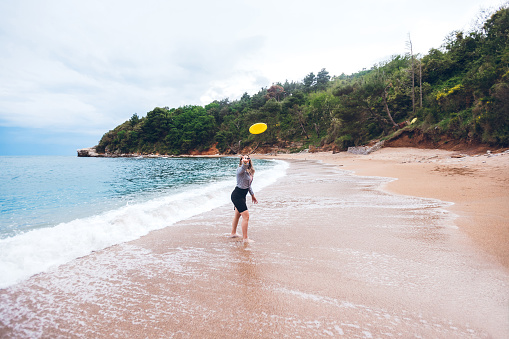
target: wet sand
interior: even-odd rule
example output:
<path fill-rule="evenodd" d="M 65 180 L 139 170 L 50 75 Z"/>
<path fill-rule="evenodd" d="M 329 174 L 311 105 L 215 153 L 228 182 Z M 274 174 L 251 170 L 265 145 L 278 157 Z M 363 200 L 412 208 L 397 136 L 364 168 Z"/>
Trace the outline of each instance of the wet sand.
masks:
<path fill-rule="evenodd" d="M 330 152 L 284 155 L 280 155 L 276 158 L 316 160 L 335 165 L 360 175 L 368 175 L 397 178 L 383 187 L 389 191 L 400 194 L 438 199 L 455 203 L 447 209 L 460 216 L 455 222 L 474 242 L 481 250 L 503 265 L 509 270 L 509 153 L 471 154 L 434 149 L 400 148 L 384 148 L 369 155 L 356 155 L 345 152 L 334 154 Z"/>
<path fill-rule="evenodd" d="M 141 239 L 96 252 L 0 292 L 0 337 L 37 337 L 228 338 L 232 337 L 255 338 L 304 338 L 313 336 L 358 338 L 399 337 L 448 338 L 505 338 L 509 332 L 509 274 L 503 265 L 479 249 L 471 238 L 457 226 L 449 204 L 438 200 L 391 194 L 380 189 L 389 179 L 351 175 L 335 166 L 308 161 L 292 160 L 286 177 L 256 194 L 260 204 L 251 206 L 250 237 L 257 242 L 247 245 L 227 237 L 233 213 L 230 204 L 151 233 Z"/>

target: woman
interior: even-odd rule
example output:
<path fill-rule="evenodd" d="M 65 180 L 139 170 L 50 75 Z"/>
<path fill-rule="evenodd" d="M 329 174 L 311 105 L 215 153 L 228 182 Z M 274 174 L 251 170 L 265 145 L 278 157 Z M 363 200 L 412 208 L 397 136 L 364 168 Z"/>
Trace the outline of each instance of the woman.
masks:
<path fill-rule="evenodd" d="M 240 217 L 242 217 L 242 221 L 241 225 L 243 238 L 244 243 L 254 242 L 248 238 L 248 231 L 249 212 L 246 203 L 246 197 L 248 192 L 250 193 L 253 203 L 258 203 L 253 191 L 251 185 L 255 171 L 249 156 L 243 156 L 240 160 L 236 175 L 237 184 L 231 195 L 231 199 L 235 207 L 235 214 L 233 219 L 231 237 L 233 238 L 238 237 L 236 231 Z"/>

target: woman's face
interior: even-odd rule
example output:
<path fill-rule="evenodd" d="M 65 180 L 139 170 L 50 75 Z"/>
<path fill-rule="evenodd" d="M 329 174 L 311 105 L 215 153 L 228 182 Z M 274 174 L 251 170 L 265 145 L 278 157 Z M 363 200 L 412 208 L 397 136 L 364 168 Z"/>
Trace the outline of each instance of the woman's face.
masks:
<path fill-rule="evenodd" d="M 249 156 L 247 155 L 248 156 L 243 156 L 241 160 L 242 162 L 246 163 L 250 163 L 251 161 Z"/>

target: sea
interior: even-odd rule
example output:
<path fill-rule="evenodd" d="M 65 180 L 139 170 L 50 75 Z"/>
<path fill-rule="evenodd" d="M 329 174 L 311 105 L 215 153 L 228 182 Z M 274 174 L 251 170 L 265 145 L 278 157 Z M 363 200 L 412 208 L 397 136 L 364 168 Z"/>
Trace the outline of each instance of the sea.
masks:
<path fill-rule="evenodd" d="M 71 156 L 0 156 L 0 288 L 9 287 L 36 274 L 107 247 L 140 238 L 151 231 L 171 226 L 180 221 L 229 203 L 231 192 L 235 186 L 235 172 L 239 161 L 238 157 L 203 158 L 199 157 L 117 158 L 83 158 Z M 288 165 L 285 161 L 252 159 L 257 172 L 252 186 L 255 192 L 273 183 L 285 174 Z"/>

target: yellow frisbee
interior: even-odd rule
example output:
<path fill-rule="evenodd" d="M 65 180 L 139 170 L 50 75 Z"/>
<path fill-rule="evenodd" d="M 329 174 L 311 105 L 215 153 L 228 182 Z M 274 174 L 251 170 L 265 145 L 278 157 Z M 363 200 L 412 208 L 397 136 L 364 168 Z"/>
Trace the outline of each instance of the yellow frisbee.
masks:
<path fill-rule="evenodd" d="M 267 128 L 267 125 L 264 123 L 255 123 L 257 124 L 253 124 L 249 129 L 249 132 L 252 134 L 260 134 L 264 132 Z"/>

